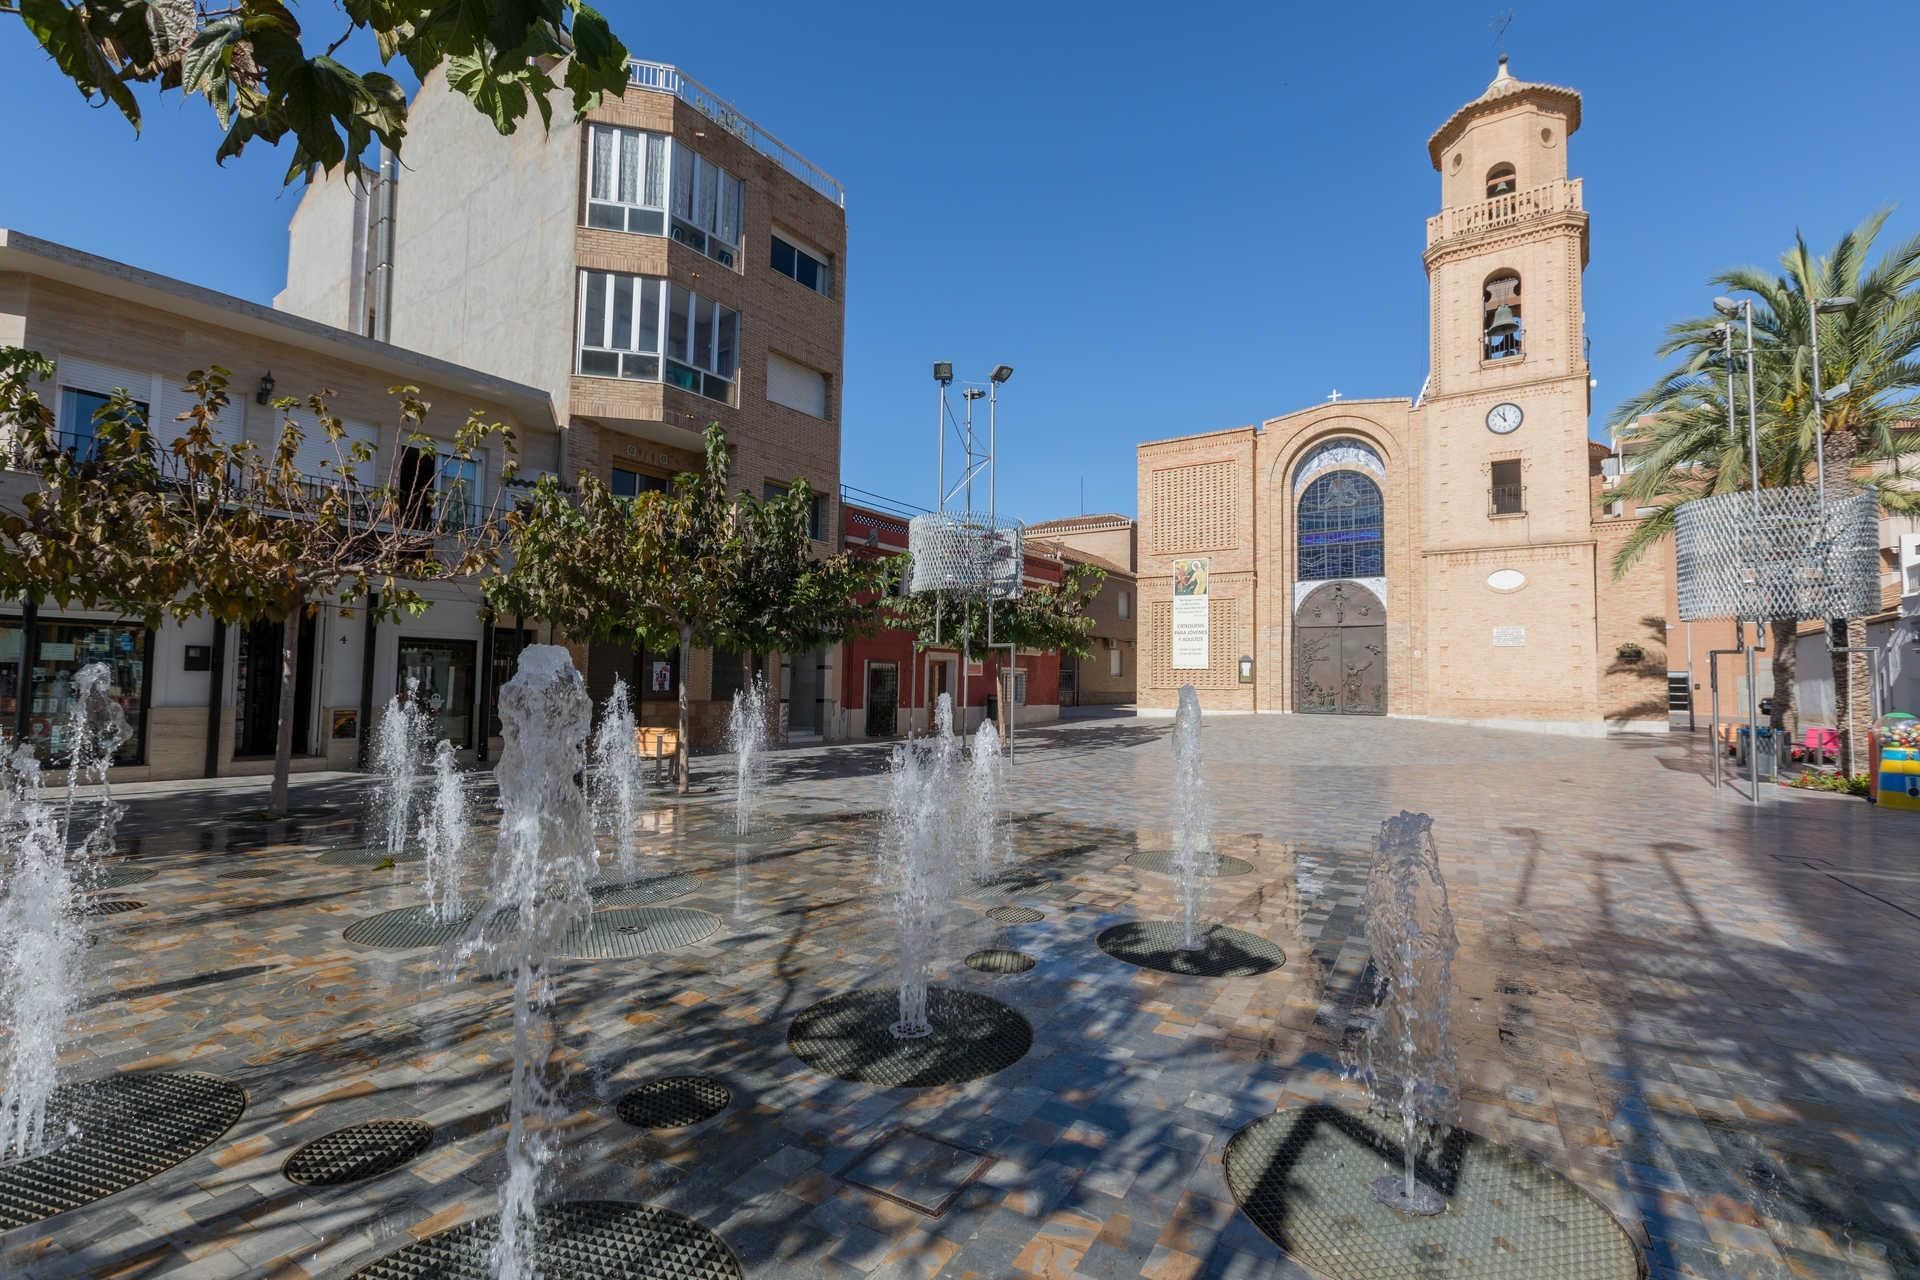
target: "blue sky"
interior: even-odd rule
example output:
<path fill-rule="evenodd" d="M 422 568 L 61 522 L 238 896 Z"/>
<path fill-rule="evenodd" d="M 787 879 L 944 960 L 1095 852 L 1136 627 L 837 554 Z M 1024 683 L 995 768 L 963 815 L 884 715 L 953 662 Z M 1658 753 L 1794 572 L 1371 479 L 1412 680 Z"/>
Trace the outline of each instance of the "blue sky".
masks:
<path fill-rule="evenodd" d="M 1437 209 L 1438 181 L 1423 152 L 1428 134 L 1493 75 L 1492 6 L 1351 4 L 1297 14 L 1282 5 L 848 5 L 805 9 L 753 2 L 708 9 L 612 2 L 606 12 L 635 55 L 678 63 L 847 184 L 850 232 L 843 480 L 923 504 L 933 492 L 931 360 L 947 358 L 977 377 L 1002 359 L 1017 367 L 1002 402 L 1001 508 L 1034 521 L 1085 509 L 1134 511 L 1136 442 L 1257 421 L 1327 397 L 1414 394 L 1425 372 L 1424 219 Z M 1819 248 L 1878 206 L 1898 205 L 1882 244 L 1920 233 L 1920 148 L 1913 132 L 1910 70 L 1920 47 L 1920 16 L 1909 2 L 1826 7 L 1758 0 L 1744 4 L 1536 5 L 1520 9 L 1506 40 L 1516 75 L 1579 88 L 1586 119 L 1569 152 L 1593 218 L 1587 304 L 1596 387 L 1592 434 L 1601 436 L 1611 408 L 1658 372 L 1652 352 L 1666 323 L 1704 305 L 1707 275 L 1730 264 L 1771 264 L 1799 226 Z M 0 119 L 9 123 L 0 223 L 265 302 L 284 280 L 284 230 L 298 193 L 280 186 L 285 157 L 263 149 L 216 169 L 217 129 L 201 101 L 150 100 L 143 137 L 60 82 L 16 19 L 0 14 Z M 297 6 L 315 32 L 335 19 L 330 8 Z"/>

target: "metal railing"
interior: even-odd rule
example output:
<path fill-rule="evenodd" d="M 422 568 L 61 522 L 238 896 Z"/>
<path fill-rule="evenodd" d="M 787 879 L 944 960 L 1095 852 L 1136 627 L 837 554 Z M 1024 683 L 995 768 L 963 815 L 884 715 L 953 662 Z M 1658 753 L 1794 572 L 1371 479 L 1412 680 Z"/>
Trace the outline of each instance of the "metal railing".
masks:
<path fill-rule="evenodd" d="M 1490 498 L 1491 514 L 1495 516 L 1524 514 L 1524 483 L 1498 483 L 1492 485 Z"/>
<path fill-rule="evenodd" d="M 1442 240 L 1506 227 L 1545 215 L 1582 209 L 1582 179 L 1561 179 L 1456 208 L 1447 209 L 1427 220 L 1427 243 L 1429 247 Z"/>
<path fill-rule="evenodd" d="M 777 163 L 821 194 L 845 208 L 845 189 L 839 181 L 759 125 L 750 117 L 692 77 L 670 64 L 634 59 L 628 63 L 629 83 L 636 87 L 675 96 Z"/>

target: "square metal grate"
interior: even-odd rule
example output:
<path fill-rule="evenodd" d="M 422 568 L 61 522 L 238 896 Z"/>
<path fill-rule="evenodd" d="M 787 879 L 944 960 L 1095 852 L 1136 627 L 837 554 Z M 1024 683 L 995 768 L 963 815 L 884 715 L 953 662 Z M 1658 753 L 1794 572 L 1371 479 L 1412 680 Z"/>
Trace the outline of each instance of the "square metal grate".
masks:
<path fill-rule="evenodd" d="M 943 1216 L 966 1188 L 979 1179 L 998 1158 L 991 1154 L 903 1125 L 886 1132 L 839 1175 L 842 1182 L 859 1187 L 934 1219 Z"/>

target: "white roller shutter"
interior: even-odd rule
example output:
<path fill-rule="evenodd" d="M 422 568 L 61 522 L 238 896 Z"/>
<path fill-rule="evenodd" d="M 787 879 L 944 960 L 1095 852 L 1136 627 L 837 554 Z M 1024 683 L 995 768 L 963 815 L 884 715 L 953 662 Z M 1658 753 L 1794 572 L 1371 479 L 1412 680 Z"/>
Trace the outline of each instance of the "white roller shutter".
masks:
<path fill-rule="evenodd" d="M 767 397 L 771 401 L 824 420 L 828 413 L 828 388 L 825 374 L 771 351 L 768 355 L 767 376 Z"/>
<path fill-rule="evenodd" d="M 348 420 L 344 422 L 344 433 L 339 443 L 330 440 L 312 413 L 305 409 L 295 409 L 284 415 L 276 409 L 262 446 L 265 456 L 270 458 L 278 443 L 278 433 L 285 418 L 291 418 L 299 424 L 303 435 L 294 459 L 295 469 L 305 476 L 316 478 L 337 478 L 354 441 L 362 441 L 371 446 L 377 446 L 377 429 L 370 425 Z M 357 466 L 356 475 L 365 482 L 377 483 L 382 475 L 377 456 Z"/>
<path fill-rule="evenodd" d="M 134 400 L 152 405 L 157 380 L 151 373 L 62 354 L 58 358 L 50 396 L 46 388 L 39 389 L 44 403 L 58 414 L 65 415 L 61 392 L 68 387 L 109 397 L 116 389 L 125 388 Z M 63 419 L 57 424 L 60 431 L 85 431 L 85 424 L 71 424 Z"/>
<path fill-rule="evenodd" d="M 179 382 L 164 377 L 158 380 L 159 387 L 152 411 L 151 428 L 155 440 L 164 448 L 185 432 L 190 423 L 180 419 L 197 403 L 194 395 Z M 240 439 L 244 411 L 241 406 L 230 402 L 224 413 L 215 417 L 212 424 L 214 438 L 217 443 L 234 444 Z"/>

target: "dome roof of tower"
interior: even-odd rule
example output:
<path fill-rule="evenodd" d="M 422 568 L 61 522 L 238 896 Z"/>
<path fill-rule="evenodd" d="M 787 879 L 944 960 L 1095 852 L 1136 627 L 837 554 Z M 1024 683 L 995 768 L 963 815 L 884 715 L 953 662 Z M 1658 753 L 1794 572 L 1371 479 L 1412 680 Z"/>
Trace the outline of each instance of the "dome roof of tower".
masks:
<path fill-rule="evenodd" d="M 1530 96 L 1564 112 L 1567 118 L 1566 132 L 1570 134 L 1579 128 L 1581 120 L 1581 98 L 1576 90 L 1563 86 L 1521 81 L 1511 75 L 1506 55 L 1501 54 L 1496 75 L 1482 94 L 1456 110 L 1430 138 L 1428 145 L 1430 158 L 1435 169 L 1440 170 L 1446 145 L 1457 135 L 1468 121 L 1503 108 L 1513 99 Z"/>

